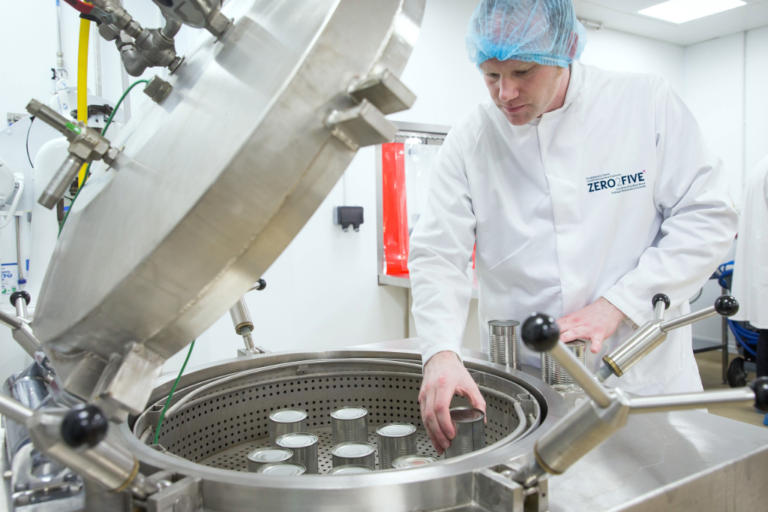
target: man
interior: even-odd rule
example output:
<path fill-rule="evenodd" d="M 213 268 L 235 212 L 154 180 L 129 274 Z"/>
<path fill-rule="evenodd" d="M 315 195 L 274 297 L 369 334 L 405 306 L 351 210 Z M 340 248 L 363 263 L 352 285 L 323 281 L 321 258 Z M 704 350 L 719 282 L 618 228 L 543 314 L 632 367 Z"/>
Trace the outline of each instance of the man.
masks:
<path fill-rule="evenodd" d="M 732 285 L 734 295 L 740 303 L 740 309 L 733 319 L 747 321 L 759 331 L 756 362 L 758 377 L 768 376 L 768 157 L 765 157 L 747 179 L 739 223 L 738 238 Z"/>
<path fill-rule="evenodd" d="M 721 261 L 733 241 L 737 220 L 720 162 L 707 151 L 699 127 L 682 101 L 661 78 L 603 71 L 576 62 L 585 43 L 584 30 L 575 17 L 571 0 L 482 0 L 470 20 L 467 44 L 471 58 L 480 68 L 491 99 L 477 106 L 450 131 L 434 165 L 428 207 L 412 235 L 409 267 L 413 289 L 413 310 L 424 362 L 424 379 L 419 399 L 424 423 L 438 452 L 445 450 L 455 433 L 448 411 L 453 393 L 466 396 L 474 406 L 484 410 L 485 404 L 475 383 L 464 368 L 459 355 L 471 292 L 465 270 L 475 241 L 483 351 L 487 351 L 489 319 L 523 320 L 533 311 L 543 311 L 558 318 L 562 340 L 589 339 L 588 367 L 595 371 L 601 358 L 652 316 L 651 297 L 660 291 L 671 297 L 670 318 L 689 312 L 688 298 L 700 288 Z M 691 329 L 687 327 L 669 333 L 668 340 L 621 378 L 605 382 L 641 394 L 651 394 L 702 390 L 691 346 Z M 538 365 L 538 357 L 523 349 L 524 363 Z"/>

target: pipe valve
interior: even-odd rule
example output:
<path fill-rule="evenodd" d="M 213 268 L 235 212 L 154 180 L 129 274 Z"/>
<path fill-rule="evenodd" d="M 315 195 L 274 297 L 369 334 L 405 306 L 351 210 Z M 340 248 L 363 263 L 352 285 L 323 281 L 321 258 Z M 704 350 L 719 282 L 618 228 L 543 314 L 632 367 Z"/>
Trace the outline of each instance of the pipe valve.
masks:
<path fill-rule="evenodd" d="M 513 475 L 512 479 L 528 488 L 533 488 L 546 473 L 559 475 L 626 425 L 630 414 L 637 414 L 701 408 L 712 404 L 753 402 L 757 409 L 768 412 L 768 377 L 762 377 L 755 380 L 750 387 L 694 393 L 631 398 L 619 388 L 609 390 L 591 376 L 587 370 L 559 340 L 559 328 L 552 317 L 538 313 L 528 318 L 523 325 L 522 334 L 523 342 L 531 349 L 537 351 L 550 351 L 551 355 L 575 381 L 582 386 L 591 399 L 580 404 L 537 440 L 534 446 L 534 459 Z M 732 297 L 722 298 L 720 310 L 733 314 L 738 304 Z M 655 299 L 654 306 L 666 304 L 662 299 Z M 687 322 L 691 314 L 673 321 Z M 658 319 L 656 325 L 665 325 Z"/>
<path fill-rule="evenodd" d="M 665 341 L 669 331 L 718 315 L 728 317 L 737 313 L 739 308 L 738 302 L 733 296 L 724 295 L 717 298 L 713 306 L 666 321 L 663 314 L 670 304 L 669 298 L 663 294 L 658 294 L 653 297 L 652 302 L 654 309 L 654 319 L 645 324 L 621 345 L 603 358 L 604 366 L 599 369 L 595 376 L 599 382 L 603 382 L 612 375 L 621 376 Z"/>
<path fill-rule="evenodd" d="M 87 127 L 84 123 L 71 121 L 40 102 L 34 99 L 26 106 L 27 111 L 32 115 L 43 121 L 64 135 L 70 143 L 68 149 L 69 155 L 63 164 L 56 172 L 38 199 L 38 203 L 51 210 L 61 198 L 74 180 L 81 167 L 93 161 L 103 160 L 108 164 L 112 164 L 119 154 L 119 150 L 111 146 L 109 140 L 102 136 L 100 131 Z"/>

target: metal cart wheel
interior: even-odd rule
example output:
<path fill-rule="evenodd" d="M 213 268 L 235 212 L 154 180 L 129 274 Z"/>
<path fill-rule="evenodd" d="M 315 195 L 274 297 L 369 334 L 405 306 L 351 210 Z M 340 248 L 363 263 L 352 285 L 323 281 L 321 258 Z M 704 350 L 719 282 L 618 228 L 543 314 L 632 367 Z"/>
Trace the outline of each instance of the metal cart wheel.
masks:
<path fill-rule="evenodd" d="M 744 368 L 744 358 L 738 357 L 733 359 L 728 368 L 728 384 L 732 387 L 742 387 L 746 385 L 748 373 Z"/>

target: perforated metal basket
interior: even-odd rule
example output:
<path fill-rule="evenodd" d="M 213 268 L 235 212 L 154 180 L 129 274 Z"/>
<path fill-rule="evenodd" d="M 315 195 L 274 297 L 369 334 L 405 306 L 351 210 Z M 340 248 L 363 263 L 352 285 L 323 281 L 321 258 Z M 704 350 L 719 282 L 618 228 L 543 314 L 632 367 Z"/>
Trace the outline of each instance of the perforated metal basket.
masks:
<path fill-rule="evenodd" d="M 423 455 L 437 456 L 421 421 L 418 397 L 422 379 L 420 363 L 380 359 L 349 358 L 293 361 L 224 374 L 177 390 L 174 399 L 175 405 L 169 410 L 159 436 L 159 444 L 170 453 L 204 466 L 243 472 L 247 471 L 247 454 L 256 448 L 269 445 L 268 415 L 271 411 L 287 408 L 301 408 L 309 413 L 308 430 L 319 437 L 319 473 L 325 475 L 332 467 L 331 453 L 332 445 L 330 413 L 343 405 L 363 406 L 369 411 L 370 443 L 376 445 L 375 426 L 391 422 L 408 422 L 418 427 L 418 450 Z M 500 441 L 511 442 L 536 428 L 542 416 L 540 404 L 530 395 L 530 390 L 513 381 L 475 370 L 473 374 L 487 403 L 487 450 Z M 157 419 L 166 397 L 160 397 L 135 423 L 133 431 L 145 444 L 153 444 Z M 466 405 L 463 398 L 455 397 L 452 405 Z"/>

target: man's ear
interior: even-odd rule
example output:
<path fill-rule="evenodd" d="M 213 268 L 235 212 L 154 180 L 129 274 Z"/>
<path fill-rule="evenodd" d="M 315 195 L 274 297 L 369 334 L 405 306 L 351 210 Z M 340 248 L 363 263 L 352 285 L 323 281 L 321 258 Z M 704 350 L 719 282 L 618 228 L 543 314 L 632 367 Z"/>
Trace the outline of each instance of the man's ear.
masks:
<path fill-rule="evenodd" d="M 575 56 L 578 49 L 579 41 L 579 37 L 578 33 L 574 31 L 571 36 L 571 44 L 568 53 L 569 59 L 573 60 Z"/>

